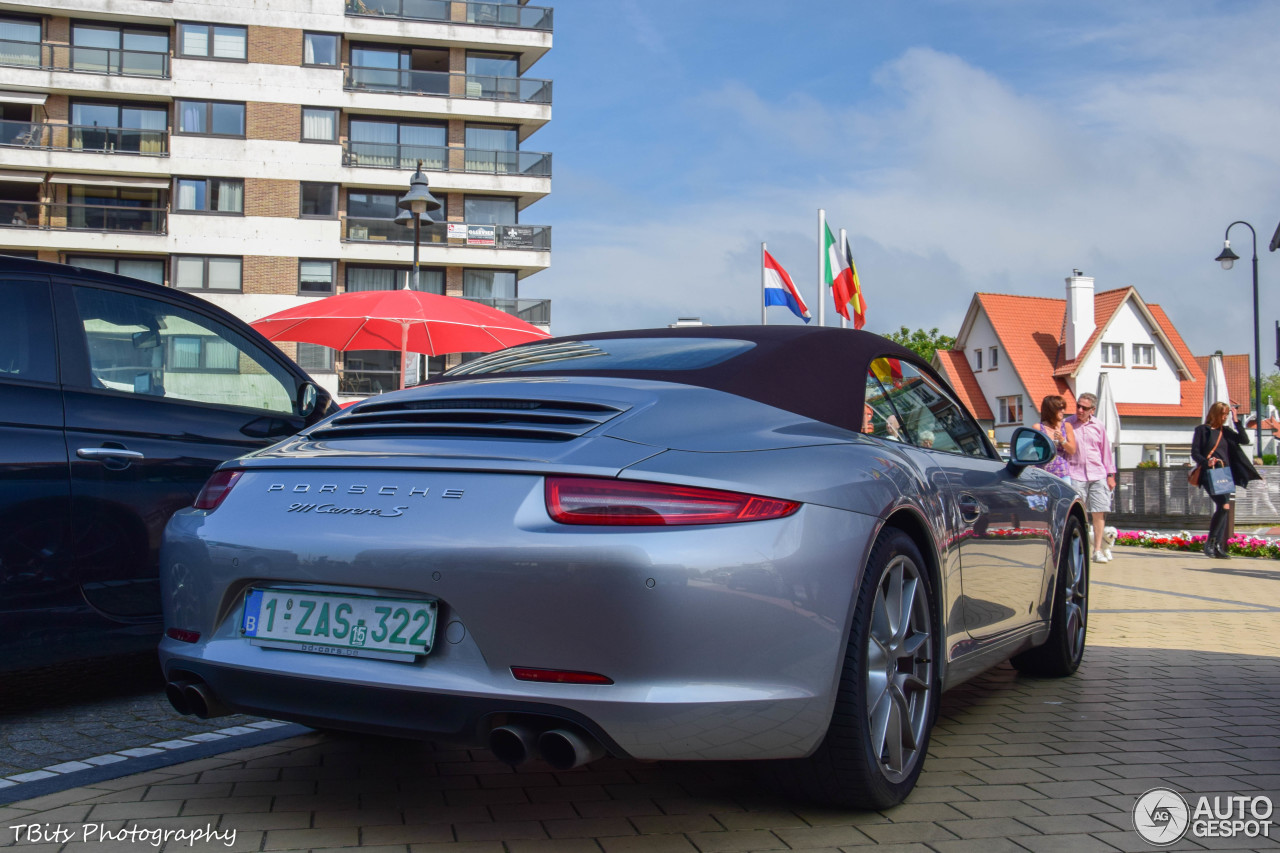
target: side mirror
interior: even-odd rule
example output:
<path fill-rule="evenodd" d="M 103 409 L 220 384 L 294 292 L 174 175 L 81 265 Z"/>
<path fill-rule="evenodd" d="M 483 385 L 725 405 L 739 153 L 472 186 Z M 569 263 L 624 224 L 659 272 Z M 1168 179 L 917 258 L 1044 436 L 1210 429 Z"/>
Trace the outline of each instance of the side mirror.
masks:
<path fill-rule="evenodd" d="M 1056 454 L 1056 447 L 1042 432 L 1026 427 L 1020 427 L 1014 430 L 1010 443 L 1010 457 L 1007 467 L 1013 476 L 1019 476 L 1025 467 L 1035 465 L 1042 465 L 1052 460 Z"/>
<path fill-rule="evenodd" d="M 316 407 L 318 394 L 315 385 L 310 382 L 304 382 L 299 388 L 297 396 L 297 408 L 298 414 L 304 418 L 310 416 Z"/>

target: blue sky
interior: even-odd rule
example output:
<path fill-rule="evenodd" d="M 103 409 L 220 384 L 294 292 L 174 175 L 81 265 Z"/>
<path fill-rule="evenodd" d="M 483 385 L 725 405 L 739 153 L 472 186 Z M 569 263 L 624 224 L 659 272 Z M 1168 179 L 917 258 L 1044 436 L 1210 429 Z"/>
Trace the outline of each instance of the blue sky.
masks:
<path fill-rule="evenodd" d="M 554 80 L 553 120 L 523 145 L 555 154 L 552 195 L 522 213 L 522 222 L 553 225 L 552 267 L 521 282 L 521 296 L 551 298 L 555 334 L 664 325 L 684 315 L 718 324 L 759 322 L 759 245 L 765 240 L 813 306 L 817 289 L 816 209 L 824 207 L 833 229 L 847 228 L 867 297 L 870 331 L 932 326 L 954 335 L 975 290 L 1061 297 L 1072 267 L 1095 277 L 1098 290 L 1135 285 L 1146 301 L 1163 304 L 1195 352 L 1252 350 L 1248 229 L 1235 227 L 1231 244 L 1246 261 L 1227 273 L 1214 264 L 1227 223 L 1245 218 L 1259 230 L 1263 369 L 1274 359 L 1274 320 L 1280 317 L 1280 254 L 1266 251 L 1280 212 L 1280 2 L 921 0 L 888 3 L 837 0 L 560 0 L 555 6 L 554 48 L 528 74 Z M 773 308 L 769 322 L 792 322 L 785 309 Z"/>

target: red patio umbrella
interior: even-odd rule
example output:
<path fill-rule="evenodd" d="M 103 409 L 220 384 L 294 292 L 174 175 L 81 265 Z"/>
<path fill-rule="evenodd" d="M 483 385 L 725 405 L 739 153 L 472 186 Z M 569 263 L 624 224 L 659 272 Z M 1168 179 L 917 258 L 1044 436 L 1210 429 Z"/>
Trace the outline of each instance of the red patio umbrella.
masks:
<path fill-rule="evenodd" d="M 490 352 L 524 342 L 551 337 L 547 332 L 502 311 L 465 299 L 403 289 L 343 293 L 281 311 L 250 324 L 269 339 L 310 343 L 342 350 L 398 350 L 401 355 L 401 388 L 404 383 L 406 354 L 410 352 L 434 355 L 462 352 Z"/>

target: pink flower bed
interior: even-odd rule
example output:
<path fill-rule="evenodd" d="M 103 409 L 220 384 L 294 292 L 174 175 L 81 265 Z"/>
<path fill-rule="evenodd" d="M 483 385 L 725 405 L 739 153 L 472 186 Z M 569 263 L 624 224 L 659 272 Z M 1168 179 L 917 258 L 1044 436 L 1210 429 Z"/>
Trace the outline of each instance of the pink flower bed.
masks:
<path fill-rule="evenodd" d="M 1160 533 L 1149 531 L 1120 531 L 1117 535 L 1116 545 L 1184 551 L 1202 551 L 1207 535 L 1192 535 L 1185 531 L 1177 533 Z M 1280 559 L 1280 544 L 1272 540 L 1244 534 L 1231 537 L 1228 541 L 1228 550 L 1232 555 L 1276 559 Z"/>

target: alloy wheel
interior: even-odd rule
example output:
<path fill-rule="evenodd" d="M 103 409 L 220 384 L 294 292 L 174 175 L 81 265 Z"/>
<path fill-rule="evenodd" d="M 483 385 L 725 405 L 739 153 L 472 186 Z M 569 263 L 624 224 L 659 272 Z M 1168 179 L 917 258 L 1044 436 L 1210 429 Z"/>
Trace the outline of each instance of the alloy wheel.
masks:
<path fill-rule="evenodd" d="M 898 555 L 887 564 L 878 582 L 872 610 L 866 657 L 866 703 L 872 751 L 877 757 L 880 771 L 890 781 L 896 782 L 905 778 L 922 758 L 922 745 L 926 742 L 933 685 L 930 606 L 926 586 L 915 563 L 904 555 Z"/>
<path fill-rule="evenodd" d="M 1064 611 L 1068 646 L 1072 661 L 1076 660 L 1083 654 L 1087 624 L 1087 564 L 1085 540 L 1079 529 L 1075 528 L 1068 543 L 1067 564 L 1065 568 L 1067 574 L 1064 585 Z"/>

